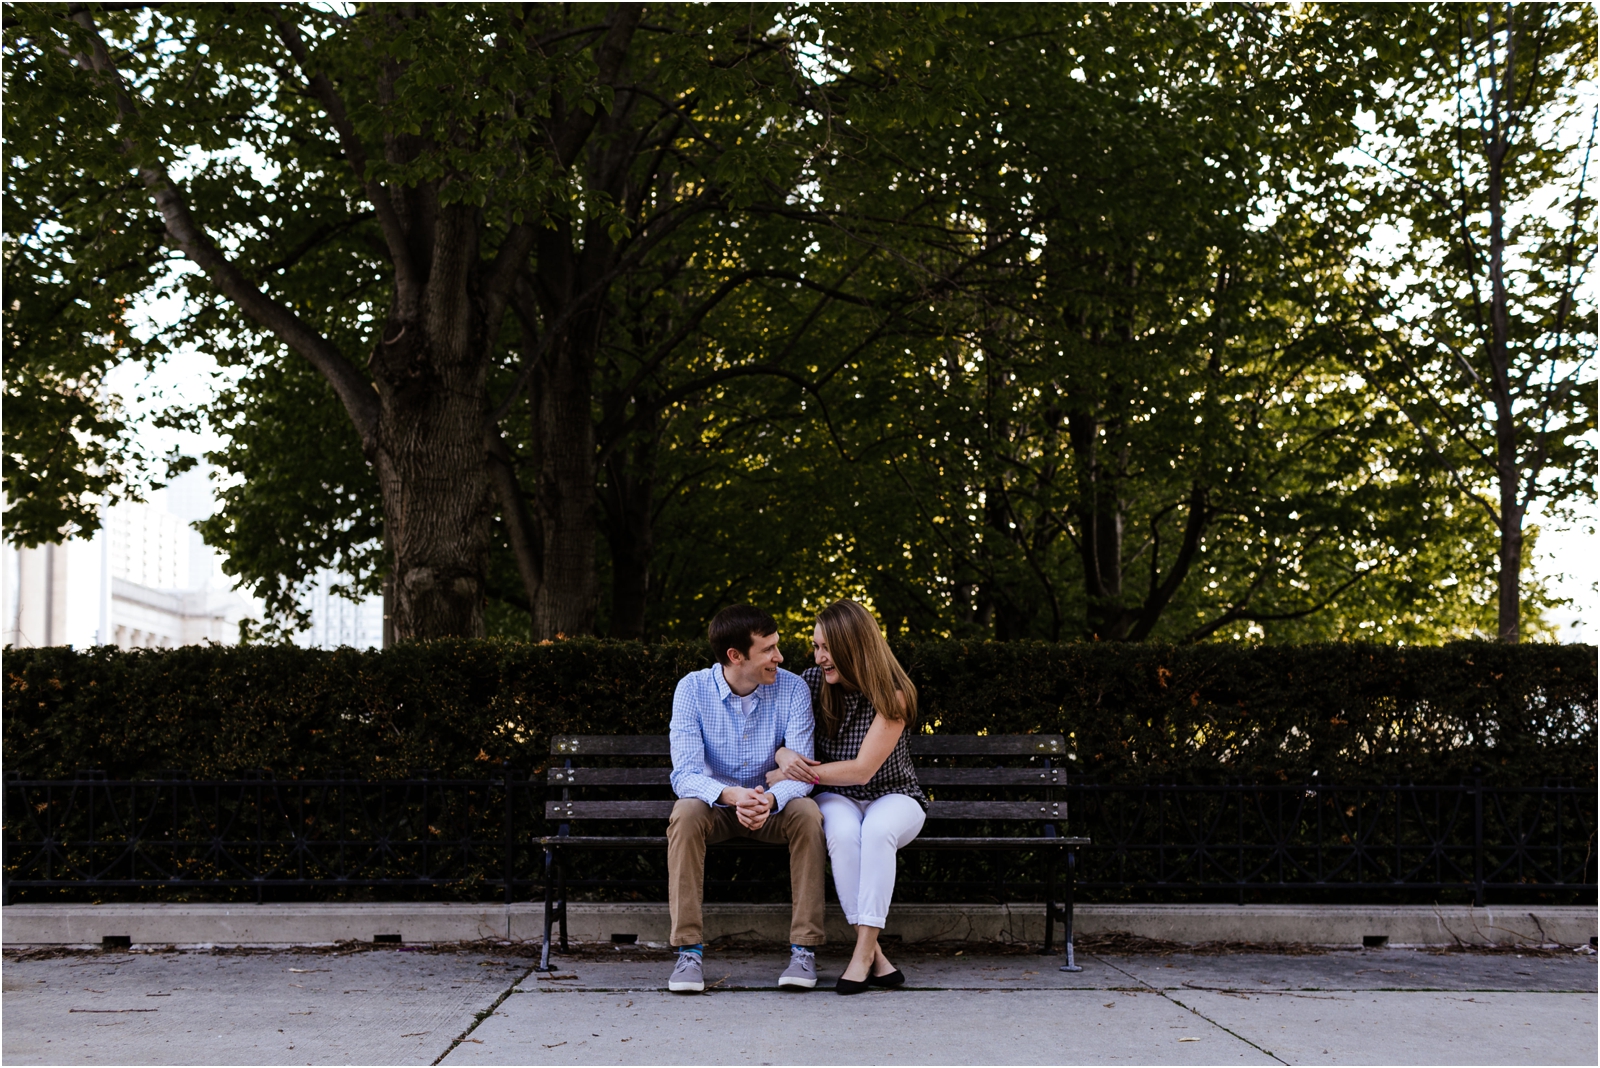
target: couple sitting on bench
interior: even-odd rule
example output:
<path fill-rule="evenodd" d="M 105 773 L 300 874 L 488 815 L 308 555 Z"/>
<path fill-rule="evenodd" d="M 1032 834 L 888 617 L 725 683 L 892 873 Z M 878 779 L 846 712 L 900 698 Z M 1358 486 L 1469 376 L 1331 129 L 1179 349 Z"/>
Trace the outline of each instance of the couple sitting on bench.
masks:
<path fill-rule="evenodd" d="M 916 719 L 917 693 L 866 607 L 844 599 L 819 612 L 812 637 L 815 665 L 799 677 L 782 669 L 776 623 L 769 615 L 749 606 L 727 607 L 712 620 L 708 633 L 718 664 L 680 679 L 675 695 L 670 732 L 674 805 L 667 831 L 671 940 L 679 954 L 668 987 L 675 992 L 703 992 L 703 890 L 706 847 L 736 836 L 789 845 L 792 890 L 791 959 L 778 981 L 781 988 L 811 989 L 818 982 L 814 950 L 824 942 L 824 843 L 831 858 L 839 901 L 857 936 L 852 959 L 834 988 L 841 995 L 900 985 L 905 980 L 878 945 L 895 883 L 897 851 L 917 836 L 925 820 L 926 803 L 911 760 L 907 732 Z"/>

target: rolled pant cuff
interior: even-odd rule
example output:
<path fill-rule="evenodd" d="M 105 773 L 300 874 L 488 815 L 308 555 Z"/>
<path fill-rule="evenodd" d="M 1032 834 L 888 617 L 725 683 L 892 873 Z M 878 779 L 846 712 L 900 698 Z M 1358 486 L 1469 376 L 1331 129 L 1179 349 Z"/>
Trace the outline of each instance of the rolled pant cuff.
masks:
<path fill-rule="evenodd" d="M 861 916 L 852 923 L 861 926 L 867 926 L 882 929 L 886 927 L 886 917 Z"/>

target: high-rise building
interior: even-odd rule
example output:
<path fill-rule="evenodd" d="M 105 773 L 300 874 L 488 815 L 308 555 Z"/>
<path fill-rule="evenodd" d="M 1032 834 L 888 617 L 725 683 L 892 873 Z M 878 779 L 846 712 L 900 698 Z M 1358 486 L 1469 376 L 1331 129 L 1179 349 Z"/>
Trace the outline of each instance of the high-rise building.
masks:
<path fill-rule="evenodd" d="M 342 576 L 327 570 L 318 573 L 308 600 L 311 613 L 311 627 L 295 637 L 296 643 L 305 647 L 330 649 L 348 646 L 354 648 L 381 648 L 383 643 L 383 603 L 381 597 L 371 597 L 356 602 L 332 592 Z"/>
<path fill-rule="evenodd" d="M 0 585 L 3 589 L 4 645 L 21 646 L 70 645 L 76 647 L 113 644 L 125 649 L 237 642 L 239 620 L 255 613 L 251 602 L 233 590 L 218 566 L 218 559 L 189 523 L 211 514 L 214 502 L 208 477 L 197 469 L 177 478 L 168 488 L 152 493 L 149 501 L 120 503 L 103 511 L 102 528 L 90 537 L 28 549 L 5 545 L 0 553 Z"/>

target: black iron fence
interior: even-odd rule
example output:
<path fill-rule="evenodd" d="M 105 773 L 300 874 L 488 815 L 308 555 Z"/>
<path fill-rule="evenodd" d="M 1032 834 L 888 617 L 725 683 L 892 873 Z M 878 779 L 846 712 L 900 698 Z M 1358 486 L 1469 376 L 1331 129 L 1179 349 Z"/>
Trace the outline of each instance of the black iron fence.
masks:
<path fill-rule="evenodd" d="M 1567 785 L 1510 787 L 1471 784 L 1368 787 L 1307 785 L 1151 786 L 1139 787 L 1082 785 L 1069 788 L 1078 834 L 1091 834 L 1096 844 L 1080 858 L 1078 885 L 1085 890 L 1106 889 L 1218 891 L 1244 894 L 1266 888 L 1349 891 L 1471 892 L 1474 904 L 1483 905 L 1489 893 L 1594 892 L 1596 885 L 1596 790 Z"/>
<path fill-rule="evenodd" d="M 267 776 L 225 781 L 195 780 L 179 774 L 160 779 L 112 782 L 96 772 L 80 772 L 75 780 L 6 780 L 3 858 L 6 902 L 48 891 L 143 889 L 250 891 L 260 900 L 290 891 L 358 889 L 463 890 L 477 897 L 493 889 L 510 901 L 537 884 L 537 850 L 528 837 L 542 819 L 543 787 L 506 768 L 499 777 L 469 780 L 437 778 L 419 772 L 409 779 L 371 780 L 352 778 L 278 780 Z"/>
<path fill-rule="evenodd" d="M 528 899 L 542 894 L 539 835 L 546 832 L 543 784 L 503 767 L 496 776 L 467 780 L 417 774 L 407 779 L 193 780 L 178 774 L 155 780 L 111 781 L 89 771 L 72 780 L 5 781 L 3 864 L 5 901 L 151 895 L 163 889 L 278 900 L 354 892 L 392 896 Z M 1081 899 L 1140 896 L 1146 899 L 1367 900 L 1380 896 L 1430 900 L 1592 900 L 1596 889 L 1596 788 L 1563 784 L 1511 787 L 1468 782 L 1449 785 L 1105 785 L 1077 783 L 1055 788 L 1069 805 L 1068 832 L 1094 839 L 1077 864 Z M 1000 883 L 1010 901 L 1029 894 L 1027 858 L 1019 858 L 1015 874 L 985 867 L 995 860 L 924 855 L 902 874 L 907 897 L 974 899 Z M 582 884 L 597 895 L 662 896 L 664 856 L 601 859 Z M 708 892 L 752 897 L 757 869 L 743 870 L 737 879 L 708 879 Z"/>

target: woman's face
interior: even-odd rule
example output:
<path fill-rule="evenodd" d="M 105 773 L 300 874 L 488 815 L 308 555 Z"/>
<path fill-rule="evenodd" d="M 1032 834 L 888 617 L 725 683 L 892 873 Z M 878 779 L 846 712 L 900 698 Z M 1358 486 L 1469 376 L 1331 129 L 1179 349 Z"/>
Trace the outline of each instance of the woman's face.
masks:
<path fill-rule="evenodd" d="M 822 669 L 825 682 L 831 685 L 840 683 L 842 677 L 833 662 L 829 653 L 825 635 L 819 623 L 814 629 L 812 640 L 815 664 Z"/>

